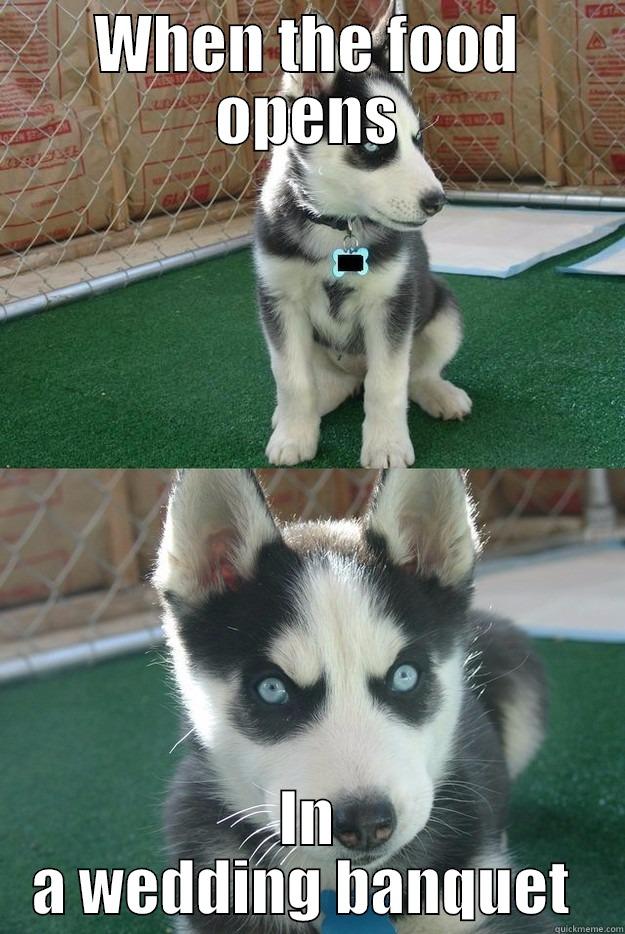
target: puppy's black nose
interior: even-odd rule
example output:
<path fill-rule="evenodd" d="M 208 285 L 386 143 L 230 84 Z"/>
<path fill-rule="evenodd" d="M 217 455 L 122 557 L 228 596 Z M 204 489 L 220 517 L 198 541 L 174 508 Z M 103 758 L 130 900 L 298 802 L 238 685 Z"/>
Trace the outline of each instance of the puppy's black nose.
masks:
<path fill-rule="evenodd" d="M 421 208 L 426 215 L 432 216 L 440 211 L 446 203 L 447 200 L 443 192 L 435 190 L 426 192 L 421 198 L 420 203 Z"/>
<path fill-rule="evenodd" d="M 358 850 L 371 850 L 384 844 L 391 838 L 396 826 L 396 815 L 392 804 L 386 798 L 353 800 L 335 807 L 333 812 L 335 836 L 346 848 Z"/>

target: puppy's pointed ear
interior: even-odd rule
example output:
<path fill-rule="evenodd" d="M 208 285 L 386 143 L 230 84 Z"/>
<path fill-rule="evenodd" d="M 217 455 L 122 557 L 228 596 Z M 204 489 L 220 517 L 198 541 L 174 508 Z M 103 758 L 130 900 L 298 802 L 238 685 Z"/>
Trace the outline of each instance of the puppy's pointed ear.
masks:
<path fill-rule="evenodd" d="M 372 15 L 373 23 L 371 30 L 373 45 L 373 60 L 379 67 L 388 68 L 389 60 L 389 36 L 387 30 L 390 20 L 397 12 L 395 0 L 389 3 L 384 0 L 368 0 L 365 6 L 372 7 Z"/>
<path fill-rule="evenodd" d="M 461 473 L 455 470 L 439 470 L 394 468 L 383 473 L 373 494 L 366 521 L 369 532 L 383 538 L 389 557 L 394 563 L 425 577 L 436 577 L 444 586 L 454 586 L 470 579 L 479 544 L 473 520 L 473 507 Z"/>
<path fill-rule="evenodd" d="M 339 65 L 338 60 L 338 47 L 332 28 L 323 15 L 316 10 L 308 8 L 302 16 L 312 16 L 316 18 L 316 25 L 322 31 L 328 31 L 333 34 L 335 51 L 334 58 L 334 71 L 327 71 L 284 73 L 281 88 L 282 94 L 288 98 L 293 99 L 303 96 L 318 96 L 329 91 Z M 300 21 L 300 30 L 296 42 L 296 61 L 301 65 L 302 59 L 301 36 L 301 19 Z M 318 48 L 317 63 L 320 64 L 320 54 Z"/>
<path fill-rule="evenodd" d="M 163 596 L 173 595 L 195 605 L 211 594 L 236 588 L 240 582 L 253 574 L 259 551 L 263 546 L 279 539 L 280 534 L 268 508 L 263 492 L 252 471 L 194 469 L 181 472 L 171 494 L 153 582 Z"/>

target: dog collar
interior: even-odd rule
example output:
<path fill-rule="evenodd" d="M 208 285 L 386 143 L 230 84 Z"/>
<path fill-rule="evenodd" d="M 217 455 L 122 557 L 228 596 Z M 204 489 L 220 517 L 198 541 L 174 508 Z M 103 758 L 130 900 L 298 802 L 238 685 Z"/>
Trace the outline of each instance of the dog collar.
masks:
<path fill-rule="evenodd" d="M 305 216 L 311 223 L 320 224 L 345 233 L 351 230 L 351 226 L 356 218 L 343 216 L 344 217 L 317 214 L 305 208 L 303 210 Z"/>
<path fill-rule="evenodd" d="M 341 217 L 325 215 L 317 215 L 303 207 L 304 215 L 310 222 L 323 225 L 344 233 L 344 243 L 343 248 L 335 249 L 330 255 L 332 275 L 337 279 L 341 278 L 347 273 L 355 273 L 361 276 L 367 275 L 369 269 L 368 261 L 369 249 L 359 246 L 358 240 L 353 231 L 353 225 L 356 220 L 362 220 L 362 218 L 350 217 Z"/>
<path fill-rule="evenodd" d="M 396 928 L 387 916 L 377 915 L 369 907 L 364 915 L 338 915 L 336 911 L 336 893 L 330 890 L 323 890 L 320 897 L 321 909 L 324 915 L 324 919 L 321 925 L 321 934 L 362 934 L 396 934 Z"/>

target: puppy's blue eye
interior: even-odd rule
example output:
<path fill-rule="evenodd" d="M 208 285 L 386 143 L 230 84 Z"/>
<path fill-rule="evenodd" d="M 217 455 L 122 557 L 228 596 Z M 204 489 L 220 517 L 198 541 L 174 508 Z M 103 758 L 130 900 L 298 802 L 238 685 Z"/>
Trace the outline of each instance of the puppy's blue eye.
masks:
<path fill-rule="evenodd" d="M 423 144 L 423 136 L 422 131 L 418 131 L 413 138 L 414 142 L 417 147 L 421 148 Z"/>
<path fill-rule="evenodd" d="M 274 705 L 287 703 L 289 697 L 288 692 L 283 681 L 279 678 L 273 676 L 262 679 L 256 686 L 256 690 L 258 695 L 265 703 Z"/>
<path fill-rule="evenodd" d="M 390 684 L 391 690 L 397 693 L 403 693 L 411 691 L 417 686 L 419 679 L 419 672 L 412 664 L 404 663 L 396 667 L 390 676 Z"/>
<path fill-rule="evenodd" d="M 364 150 L 370 153 L 377 152 L 380 148 L 378 144 L 370 141 L 366 141 L 362 144 Z"/>

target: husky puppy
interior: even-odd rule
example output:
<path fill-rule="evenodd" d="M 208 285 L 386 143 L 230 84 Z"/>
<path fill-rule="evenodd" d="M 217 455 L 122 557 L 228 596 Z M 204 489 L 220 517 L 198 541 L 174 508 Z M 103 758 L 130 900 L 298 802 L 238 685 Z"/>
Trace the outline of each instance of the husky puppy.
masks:
<path fill-rule="evenodd" d="M 363 109 L 368 98 L 383 96 L 395 101 L 396 140 L 388 144 L 330 145 L 325 138 L 313 146 L 298 145 L 291 139 L 273 150 L 271 165 L 261 193 L 256 222 L 255 253 L 260 314 L 278 394 L 272 434 L 265 453 L 271 464 L 292 465 L 316 456 L 321 416 L 331 412 L 364 384 L 364 412 L 361 464 L 372 467 L 412 465 L 415 456 L 406 421 L 409 398 L 435 418 L 462 419 L 472 410 L 469 396 L 440 375 L 461 344 L 462 330 L 460 310 L 450 290 L 430 273 L 427 253 L 419 228 L 443 207 L 445 198 L 441 185 L 424 158 L 422 121 L 401 79 L 388 70 L 385 43 L 388 12 L 374 31 L 374 64 L 362 75 L 345 72 L 284 75 L 282 93 L 287 100 L 314 94 L 326 105 L 329 97 L 357 98 Z M 342 247 L 350 226 L 360 245 L 369 249 L 369 272 L 362 276 L 354 272 L 335 279 L 331 266 L 332 251 Z"/>
<path fill-rule="evenodd" d="M 193 860 L 196 867 L 212 866 L 216 858 L 246 858 L 262 868 L 279 867 L 286 860 L 277 830 L 280 790 L 295 789 L 298 799 L 329 799 L 334 811 L 333 845 L 298 847 L 290 865 L 320 869 L 322 887 L 332 887 L 338 857 L 368 868 L 498 868 L 510 865 L 505 840 L 510 783 L 531 760 L 545 731 L 546 691 L 541 667 L 524 635 L 510 623 L 471 609 L 472 571 L 478 546 L 469 502 L 460 473 L 452 470 L 397 470 L 383 473 L 362 520 L 277 524 L 251 471 L 193 470 L 181 475 L 171 497 L 155 580 L 165 608 L 165 626 L 180 696 L 188 717 L 190 753 L 180 768 L 169 795 L 167 825 L 172 858 Z M 193 934 L 287 931 L 300 927 L 287 918 L 195 915 L 180 928 Z M 459 924 L 453 917 L 394 917 L 398 934 L 449 931 Z M 482 918 L 463 927 L 510 934 L 536 926 L 536 920 L 512 916 Z"/>

